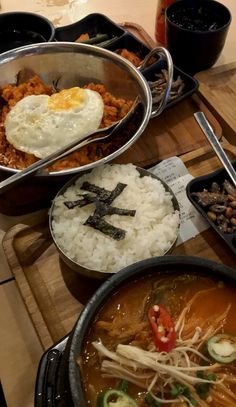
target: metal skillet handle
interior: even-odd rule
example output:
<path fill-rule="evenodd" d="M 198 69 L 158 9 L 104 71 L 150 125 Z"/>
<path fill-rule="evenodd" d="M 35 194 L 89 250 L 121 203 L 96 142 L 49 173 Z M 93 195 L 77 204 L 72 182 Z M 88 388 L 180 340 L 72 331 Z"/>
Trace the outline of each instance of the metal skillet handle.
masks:
<path fill-rule="evenodd" d="M 164 109 L 168 101 L 171 90 L 173 79 L 173 63 L 172 58 L 169 52 L 166 48 L 162 47 L 156 47 L 147 54 L 142 63 L 138 68 L 141 72 L 146 68 L 149 61 L 153 56 L 157 55 L 164 59 L 166 61 L 167 65 L 167 83 L 165 91 L 162 99 L 159 104 L 157 108 L 152 110 L 151 117 L 152 118 L 156 117 L 160 115 Z"/>

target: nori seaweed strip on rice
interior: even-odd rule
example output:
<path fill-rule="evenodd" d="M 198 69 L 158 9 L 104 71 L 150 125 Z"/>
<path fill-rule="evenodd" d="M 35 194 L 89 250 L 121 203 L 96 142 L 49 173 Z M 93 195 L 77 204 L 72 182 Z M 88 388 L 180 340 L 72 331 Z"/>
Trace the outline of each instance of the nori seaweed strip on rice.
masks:
<path fill-rule="evenodd" d="M 107 215 L 111 215 L 115 214 L 123 216 L 135 216 L 136 210 L 132 210 L 114 207 L 110 205 L 117 196 L 119 196 L 124 189 L 128 184 L 118 183 L 115 188 L 111 192 L 105 189 L 85 181 L 80 188 L 86 190 L 95 194 L 95 195 L 88 194 L 80 195 L 82 198 L 78 200 L 74 201 L 69 201 L 63 202 L 68 209 L 72 209 L 77 206 L 80 207 L 86 206 L 87 204 L 94 203 L 96 208 L 93 214 L 85 221 L 84 225 L 90 226 L 111 237 L 116 240 L 121 240 L 125 238 L 126 231 L 122 229 L 116 227 L 110 224 L 102 218 Z"/>
<path fill-rule="evenodd" d="M 111 215 L 115 214 L 125 216 L 135 216 L 136 211 L 134 210 L 125 209 L 121 208 L 114 207 L 107 204 L 96 199 L 95 202 L 96 208 L 95 215 L 102 217 L 106 215 Z"/>
<path fill-rule="evenodd" d="M 83 190 L 88 190 L 86 191 L 92 192 L 98 195 L 100 201 L 107 202 L 105 203 L 111 204 L 116 197 L 119 196 L 124 189 L 127 185 L 128 184 L 121 183 L 119 182 L 114 189 L 115 190 L 110 191 L 85 181 L 80 188 Z"/>
<path fill-rule="evenodd" d="M 78 196 L 80 196 L 83 198 L 73 201 L 65 201 L 64 204 L 68 209 L 72 209 L 77 206 L 80 207 L 82 207 L 92 203 L 96 200 L 96 197 L 89 194 L 82 194 Z"/>
<path fill-rule="evenodd" d="M 92 227 L 109 236 L 115 240 L 121 240 L 125 238 L 126 231 L 122 229 L 115 227 L 104 220 L 103 217 L 94 214 L 89 217 L 84 224 L 84 225 L 88 225 Z"/>

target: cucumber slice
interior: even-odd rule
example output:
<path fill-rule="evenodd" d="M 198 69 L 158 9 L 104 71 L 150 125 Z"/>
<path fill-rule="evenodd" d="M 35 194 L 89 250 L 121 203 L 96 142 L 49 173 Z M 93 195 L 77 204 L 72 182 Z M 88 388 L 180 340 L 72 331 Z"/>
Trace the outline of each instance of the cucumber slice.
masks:
<path fill-rule="evenodd" d="M 99 396 L 98 403 L 98 407 L 138 407 L 138 405 L 134 399 L 129 396 L 124 392 L 120 390 L 115 389 L 111 389 L 104 392 Z"/>
<path fill-rule="evenodd" d="M 210 356 L 216 361 L 225 364 L 233 362 L 236 358 L 236 337 L 226 334 L 221 334 L 214 336 L 208 340 L 207 344 L 207 348 Z"/>

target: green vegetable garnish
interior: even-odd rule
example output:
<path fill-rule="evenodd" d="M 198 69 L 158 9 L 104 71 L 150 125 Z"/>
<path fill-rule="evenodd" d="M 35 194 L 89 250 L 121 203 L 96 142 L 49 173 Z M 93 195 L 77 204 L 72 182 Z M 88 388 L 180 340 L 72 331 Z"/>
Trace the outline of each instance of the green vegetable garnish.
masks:
<path fill-rule="evenodd" d="M 138 407 L 138 405 L 134 399 L 129 396 L 123 391 L 115 389 L 108 389 L 110 390 L 106 390 L 99 395 L 97 402 L 97 406 L 100 407 Z"/>
<path fill-rule="evenodd" d="M 225 334 L 219 334 L 215 336 L 214 336 L 207 341 L 207 349 L 210 356 L 216 361 L 225 364 L 233 362 L 236 358 L 236 337 L 231 335 Z"/>
<path fill-rule="evenodd" d="M 117 389 L 122 391 L 126 393 L 127 393 L 128 389 L 129 383 L 128 381 L 124 379 L 125 380 L 121 380 L 118 385 L 117 388 Z"/>
<path fill-rule="evenodd" d="M 171 390 L 171 395 L 174 397 L 178 397 L 176 396 L 182 395 L 186 397 L 190 402 L 193 406 L 196 406 L 197 404 L 196 400 L 192 397 L 190 390 L 187 386 L 177 383 L 176 384 Z"/>
<path fill-rule="evenodd" d="M 153 397 L 150 393 L 147 393 L 146 397 L 145 395 L 145 403 L 148 405 L 155 407 L 160 407 L 160 403 L 156 400 Z"/>
<path fill-rule="evenodd" d="M 211 383 L 199 383 L 195 385 L 195 388 L 197 393 L 201 399 L 205 400 L 207 397 L 210 389 Z M 203 379 L 207 380 L 214 381 L 216 380 L 216 376 L 212 373 L 205 375 L 203 371 L 199 371 L 198 373 L 197 371 L 197 377 Z"/>

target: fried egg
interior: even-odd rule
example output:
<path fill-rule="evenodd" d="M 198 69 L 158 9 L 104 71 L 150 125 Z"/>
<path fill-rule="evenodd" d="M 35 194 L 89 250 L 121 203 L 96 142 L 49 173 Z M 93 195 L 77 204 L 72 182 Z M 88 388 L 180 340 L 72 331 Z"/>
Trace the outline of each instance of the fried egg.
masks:
<path fill-rule="evenodd" d="M 74 87 L 75 88 L 65 89 L 51 96 L 45 95 L 36 95 L 26 96 L 13 107 L 8 114 L 5 121 L 6 138 L 15 148 L 21 151 L 32 154 L 39 158 L 43 158 L 76 139 L 80 140 L 84 135 L 89 134 L 97 130 L 100 125 L 103 115 L 104 105 L 103 100 L 99 93 L 93 90 Z"/>

